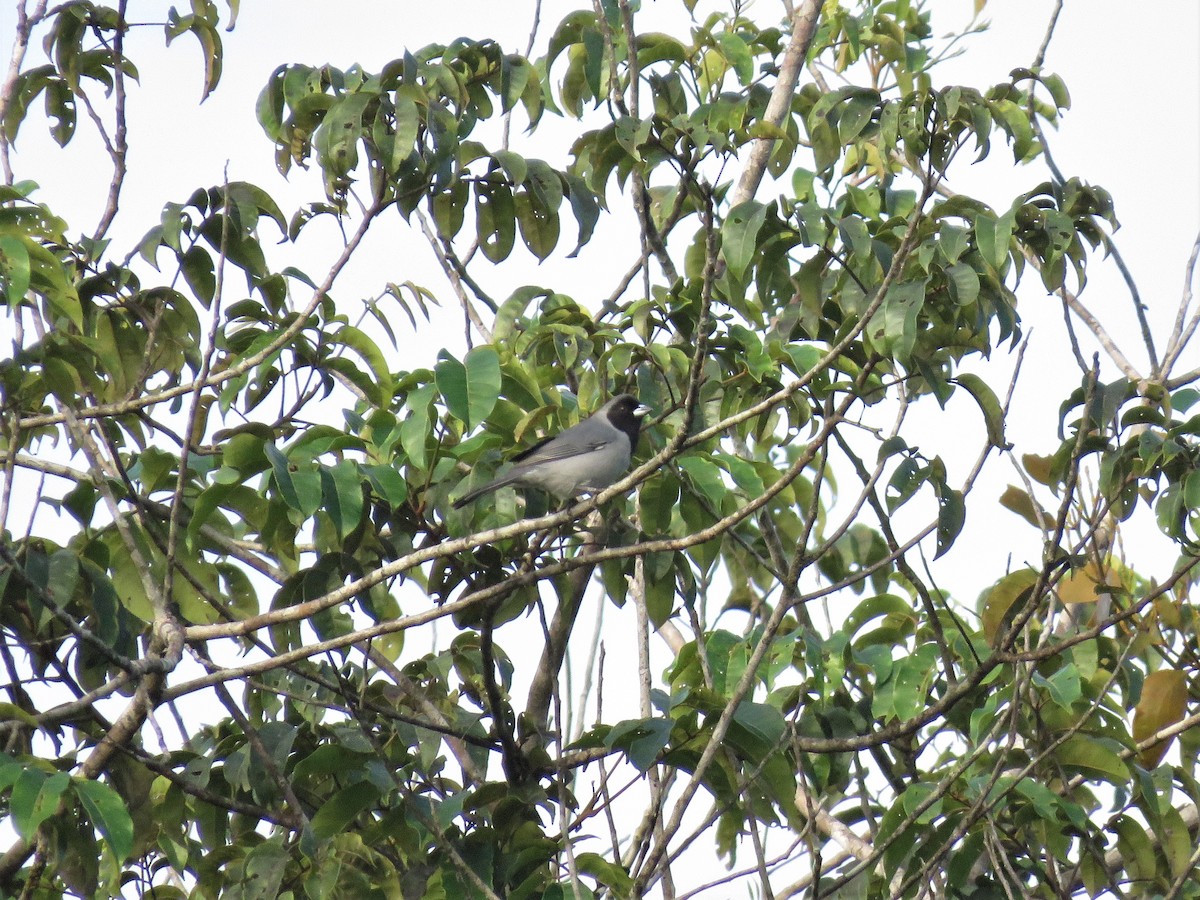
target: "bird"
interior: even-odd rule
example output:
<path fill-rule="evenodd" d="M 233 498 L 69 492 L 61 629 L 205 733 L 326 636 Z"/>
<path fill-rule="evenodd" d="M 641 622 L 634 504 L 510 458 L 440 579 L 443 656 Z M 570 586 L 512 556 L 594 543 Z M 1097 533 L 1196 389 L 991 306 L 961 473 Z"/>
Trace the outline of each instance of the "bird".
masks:
<path fill-rule="evenodd" d="M 651 411 L 630 394 L 620 394 L 610 400 L 588 418 L 540 442 L 513 458 L 514 466 L 505 474 L 467 493 L 453 503 L 453 509 L 459 509 L 476 499 L 509 484 L 540 489 L 562 500 L 574 497 L 582 493 L 599 491 L 617 481 L 628 469 L 638 437 L 642 418 Z"/>

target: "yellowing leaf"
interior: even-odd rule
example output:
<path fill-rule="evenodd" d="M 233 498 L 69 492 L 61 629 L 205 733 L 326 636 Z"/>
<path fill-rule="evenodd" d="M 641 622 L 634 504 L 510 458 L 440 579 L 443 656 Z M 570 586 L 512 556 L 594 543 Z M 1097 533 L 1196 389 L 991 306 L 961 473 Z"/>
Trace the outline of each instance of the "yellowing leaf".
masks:
<path fill-rule="evenodd" d="M 1053 456 L 1042 456 L 1027 453 L 1022 455 L 1022 463 L 1027 473 L 1036 481 L 1048 487 L 1051 483 L 1051 473 L 1053 461 Z"/>
<path fill-rule="evenodd" d="M 1007 613 L 1033 586 L 1037 580 L 1037 573 L 1027 569 L 1010 573 L 999 580 L 981 595 L 980 603 L 983 631 L 990 644 L 994 645 L 1003 628 Z"/>
<path fill-rule="evenodd" d="M 1139 743 L 1159 731 L 1180 721 L 1185 715 L 1188 696 L 1184 672 L 1172 669 L 1164 669 L 1149 674 L 1144 681 L 1141 697 L 1135 710 L 1133 725 L 1133 738 Z M 1154 768 L 1160 763 L 1173 737 L 1147 747 L 1140 752 L 1139 759 L 1145 768 Z"/>
<path fill-rule="evenodd" d="M 1159 597 L 1154 602 L 1152 607 L 1155 617 L 1168 627 L 1177 630 L 1184 626 L 1180 605 L 1175 601 L 1167 597 Z"/>
<path fill-rule="evenodd" d="M 1130 774 L 1128 768 L 1111 746 L 1112 742 L 1099 739 L 1093 736 L 1076 735 L 1065 742 L 1055 753 L 1056 760 L 1063 765 L 1089 769 L 1102 775 L 1115 784 L 1121 784 L 1129 780 Z"/>
<path fill-rule="evenodd" d="M 1035 527 L 1041 528 L 1043 523 L 1049 523 L 1053 520 L 1033 497 L 1026 491 L 1010 484 L 999 498 L 1002 506 L 1019 515 Z"/>
<path fill-rule="evenodd" d="M 1065 604 L 1095 603 L 1099 595 L 1097 588 L 1102 585 L 1117 588 L 1121 587 L 1120 578 L 1111 567 L 1107 567 L 1102 575 L 1095 560 L 1090 560 L 1084 568 L 1070 572 L 1057 584 L 1057 593 L 1061 602 Z"/>

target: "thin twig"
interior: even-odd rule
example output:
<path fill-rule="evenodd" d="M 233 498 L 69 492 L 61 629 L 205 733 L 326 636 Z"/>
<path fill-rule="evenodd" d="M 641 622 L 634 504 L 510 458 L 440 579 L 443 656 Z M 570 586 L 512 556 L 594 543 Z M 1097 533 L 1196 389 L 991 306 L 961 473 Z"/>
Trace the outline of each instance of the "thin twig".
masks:
<path fill-rule="evenodd" d="M 1183 288 L 1175 322 L 1167 344 L 1161 369 L 1157 376 L 1159 380 L 1168 384 L 1170 371 L 1186 346 L 1190 341 L 1200 320 L 1200 312 L 1194 314 L 1188 320 L 1188 311 L 1191 307 L 1193 296 L 1193 281 L 1198 258 L 1200 258 L 1200 232 L 1193 243 L 1185 268 Z M 1182 377 L 1189 382 L 1200 373 L 1200 369 Z"/>
<path fill-rule="evenodd" d="M 32 12 L 28 12 L 25 0 L 20 0 L 16 4 L 17 21 L 12 52 L 3 84 L 0 88 L 0 122 L 6 121 L 6 115 L 12 100 L 28 47 L 32 30 L 46 18 L 47 0 L 38 0 Z M 6 129 L 0 127 L 0 164 L 3 168 L 5 184 L 12 185 L 15 180 L 10 158 L 10 145 Z"/>

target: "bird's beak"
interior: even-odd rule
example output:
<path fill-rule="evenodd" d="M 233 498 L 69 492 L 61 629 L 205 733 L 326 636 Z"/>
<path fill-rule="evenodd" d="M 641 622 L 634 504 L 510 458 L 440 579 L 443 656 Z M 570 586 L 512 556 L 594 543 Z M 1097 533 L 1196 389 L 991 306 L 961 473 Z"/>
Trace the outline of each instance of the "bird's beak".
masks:
<path fill-rule="evenodd" d="M 633 415 L 638 418 L 644 417 L 652 412 L 651 408 L 647 406 L 639 404 L 633 411 Z"/>

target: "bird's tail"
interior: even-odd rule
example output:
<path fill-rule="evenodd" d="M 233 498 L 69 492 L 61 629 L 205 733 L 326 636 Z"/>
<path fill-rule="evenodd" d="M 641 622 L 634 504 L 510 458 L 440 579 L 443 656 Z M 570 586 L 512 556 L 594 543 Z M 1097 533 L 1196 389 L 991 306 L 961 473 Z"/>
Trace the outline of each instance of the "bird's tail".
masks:
<path fill-rule="evenodd" d="M 493 492 L 517 480 L 510 476 L 504 476 L 493 480 L 469 492 L 453 502 L 452 507 L 457 510 L 462 508 L 479 497 Z"/>

